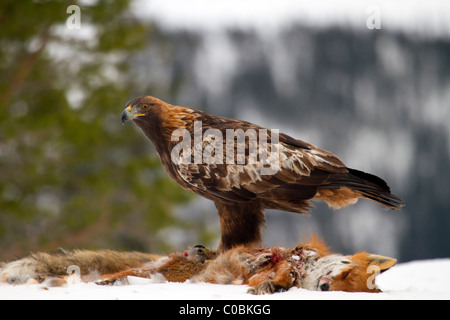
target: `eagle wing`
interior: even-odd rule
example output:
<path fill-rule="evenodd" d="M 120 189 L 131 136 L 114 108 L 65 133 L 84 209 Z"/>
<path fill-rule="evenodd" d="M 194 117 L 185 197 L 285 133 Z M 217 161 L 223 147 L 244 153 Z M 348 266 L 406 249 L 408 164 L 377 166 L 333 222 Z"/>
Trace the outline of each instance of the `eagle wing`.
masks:
<path fill-rule="evenodd" d="M 347 173 L 348 169 L 335 155 L 305 142 L 293 138 L 285 134 L 263 128 L 247 122 L 232 119 L 216 118 L 214 122 L 209 118 L 202 118 L 202 138 L 201 143 L 193 146 L 193 151 L 202 152 L 202 161 L 197 164 L 195 160 L 188 163 L 180 161 L 174 163 L 175 168 L 184 181 L 207 194 L 225 201 L 242 202 L 258 200 L 266 207 L 303 213 L 311 207 L 306 200 L 313 198 L 316 194 L 319 187 L 323 185 L 332 174 Z M 246 133 L 245 138 L 240 140 L 234 135 L 231 139 L 226 136 L 231 133 Z"/>

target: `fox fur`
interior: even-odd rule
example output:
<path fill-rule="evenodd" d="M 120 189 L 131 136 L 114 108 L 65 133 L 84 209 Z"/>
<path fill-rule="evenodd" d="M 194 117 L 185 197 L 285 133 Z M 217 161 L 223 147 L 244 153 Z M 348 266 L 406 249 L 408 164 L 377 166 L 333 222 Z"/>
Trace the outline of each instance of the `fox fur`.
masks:
<path fill-rule="evenodd" d="M 395 259 L 362 252 L 349 256 L 330 253 L 324 243 L 314 237 L 310 242 L 300 243 L 295 247 L 288 249 L 279 247 L 258 249 L 239 246 L 219 254 L 202 246 L 198 246 L 186 251 L 165 256 L 135 252 L 121 252 L 109 250 L 92 251 L 86 250 L 64 251 L 57 253 L 34 253 L 24 258 L 3 264 L 0 274 L 0 282 L 16 284 L 32 281 L 37 282 L 45 282 L 50 285 L 65 285 L 70 267 L 76 266 L 83 281 L 95 281 L 103 285 L 127 282 L 127 276 L 150 278 L 162 277 L 168 282 L 183 282 L 187 280 L 194 282 L 204 282 L 220 284 L 241 284 L 250 286 L 248 292 L 254 294 L 267 294 L 284 291 L 294 287 L 304 288 L 309 290 L 322 291 L 380 292 L 373 284 L 374 277 L 380 272 L 388 269 L 397 263 Z"/>

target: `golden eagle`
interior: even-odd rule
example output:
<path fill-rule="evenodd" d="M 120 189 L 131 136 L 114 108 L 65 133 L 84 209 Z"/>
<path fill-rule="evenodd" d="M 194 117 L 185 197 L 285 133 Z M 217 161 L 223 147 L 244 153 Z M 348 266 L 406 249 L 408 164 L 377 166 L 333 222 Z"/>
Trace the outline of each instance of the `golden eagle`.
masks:
<path fill-rule="evenodd" d="M 392 194 L 386 182 L 377 176 L 346 167 L 338 157 L 327 151 L 274 130 L 270 130 L 248 122 L 215 116 L 196 109 L 171 105 L 152 96 L 143 96 L 128 102 L 122 114 L 122 123 L 131 120 L 139 126 L 154 145 L 165 168 L 171 177 L 182 187 L 214 201 L 217 209 L 221 228 L 221 239 L 218 250 L 224 251 L 238 245 L 253 246 L 260 246 L 262 241 L 262 228 L 265 222 L 264 209 L 276 209 L 305 214 L 312 207 L 310 200 L 323 201 L 335 209 L 356 203 L 359 198 L 364 198 L 381 204 L 391 209 L 397 209 L 403 205 L 402 200 Z"/>

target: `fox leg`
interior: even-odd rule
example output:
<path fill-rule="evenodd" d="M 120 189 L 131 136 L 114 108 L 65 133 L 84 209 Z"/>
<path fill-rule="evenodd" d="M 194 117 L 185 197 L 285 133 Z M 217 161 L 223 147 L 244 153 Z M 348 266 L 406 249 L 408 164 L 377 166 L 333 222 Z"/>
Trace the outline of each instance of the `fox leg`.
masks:
<path fill-rule="evenodd" d="M 98 284 L 106 285 L 115 283 L 119 280 L 124 280 L 129 276 L 134 276 L 144 278 L 151 278 L 158 274 L 162 276 L 166 280 L 170 282 L 184 282 L 201 273 L 208 266 L 210 259 L 202 263 L 203 259 L 197 259 L 197 256 L 186 257 L 183 253 L 183 255 L 172 255 L 165 263 L 158 267 L 154 268 L 133 268 L 120 272 L 103 276 L 101 278 Z"/>
<path fill-rule="evenodd" d="M 155 275 L 155 269 L 149 269 L 134 268 L 115 273 L 103 275 L 96 281 L 96 284 L 101 285 L 112 285 L 117 283 L 126 284 L 128 283 L 127 278 L 128 276 L 132 276 L 144 278 L 150 278 Z"/>

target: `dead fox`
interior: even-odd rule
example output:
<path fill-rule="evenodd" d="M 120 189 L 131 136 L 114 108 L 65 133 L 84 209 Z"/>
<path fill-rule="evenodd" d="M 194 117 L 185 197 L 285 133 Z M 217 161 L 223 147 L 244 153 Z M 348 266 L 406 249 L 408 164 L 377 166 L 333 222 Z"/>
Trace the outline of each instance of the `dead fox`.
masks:
<path fill-rule="evenodd" d="M 220 254 L 199 245 L 189 250 L 167 256 L 134 252 L 120 252 L 108 250 L 95 251 L 79 250 L 54 254 L 44 253 L 36 253 L 24 258 L 4 264 L 0 272 L 0 281 L 17 284 L 32 280 L 40 282 L 49 281 L 55 285 L 64 284 L 70 267 L 77 266 L 83 281 L 93 281 L 97 279 L 97 284 L 111 284 L 119 281 L 126 282 L 128 276 L 133 276 L 149 278 L 161 276 L 166 280 L 172 282 L 183 282 L 187 280 L 220 284 L 241 284 L 250 286 L 249 293 L 256 294 L 267 294 L 285 291 L 293 287 L 305 288 L 309 290 L 322 291 L 379 292 L 373 281 L 377 274 L 395 265 L 396 259 L 362 252 L 349 256 L 330 253 L 324 243 L 315 238 L 306 243 L 299 243 L 296 247 L 289 249 L 277 247 L 256 249 L 239 246 Z"/>

